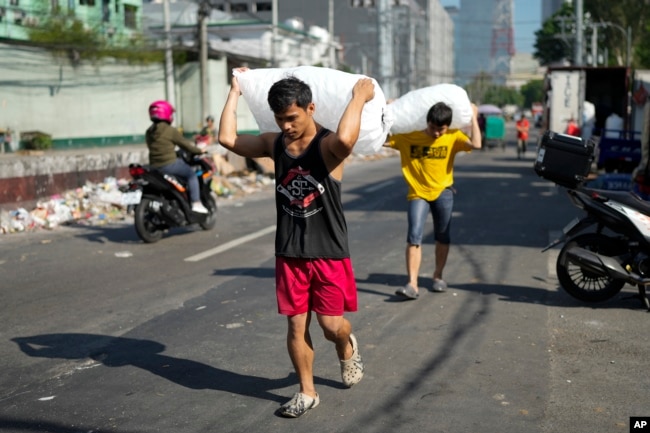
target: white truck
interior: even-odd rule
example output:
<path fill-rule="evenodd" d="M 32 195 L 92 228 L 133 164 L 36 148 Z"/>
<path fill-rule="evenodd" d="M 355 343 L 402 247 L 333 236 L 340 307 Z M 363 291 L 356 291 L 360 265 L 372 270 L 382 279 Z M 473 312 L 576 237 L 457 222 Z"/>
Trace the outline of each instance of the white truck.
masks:
<path fill-rule="evenodd" d="M 640 141 L 640 129 L 635 128 L 632 121 L 632 104 L 630 95 L 631 71 L 625 67 L 550 67 L 545 76 L 545 96 L 542 129 L 562 133 L 566 131 L 569 120 L 573 118 L 581 129 L 582 139 L 593 139 L 598 143 L 597 152 L 597 167 L 608 171 L 631 172 L 638 164 L 641 158 Z M 606 119 L 614 113 L 623 119 L 623 127 L 619 130 L 606 132 Z"/>

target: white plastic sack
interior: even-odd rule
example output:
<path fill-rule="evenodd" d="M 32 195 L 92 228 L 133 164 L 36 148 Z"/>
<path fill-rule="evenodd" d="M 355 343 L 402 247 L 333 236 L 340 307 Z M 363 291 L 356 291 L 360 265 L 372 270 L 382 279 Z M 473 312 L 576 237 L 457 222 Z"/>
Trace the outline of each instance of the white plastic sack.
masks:
<path fill-rule="evenodd" d="M 233 74 L 237 77 L 242 95 L 246 101 L 258 125 L 261 132 L 280 132 L 267 101 L 268 91 L 273 84 L 281 79 L 293 76 L 303 81 L 310 86 L 315 107 L 314 118 L 316 122 L 333 131 L 337 130 L 339 121 L 352 96 L 352 89 L 358 80 L 366 76 L 348 73 L 332 69 L 309 66 L 301 66 L 292 68 L 269 68 L 253 69 L 242 72 L 233 69 Z M 374 98 L 365 104 L 362 113 L 359 137 L 353 151 L 360 154 L 372 154 L 381 149 L 392 124 L 392 119 L 386 114 L 386 99 L 378 83 L 373 79 L 375 94 Z"/>
<path fill-rule="evenodd" d="M 452 108 L 453 115 L 450 129 L 467 129 L 471 124 L 473 112 L 470 100 L 465 90 L 455 84 L 439 84 L 414 90 L 407 93 L 388 104 L 387 108 L 394 120 L 391 129 L 391 133 L 407 133 L 427 128 L 426 116 L 431 106 L 442 101 Z"/>

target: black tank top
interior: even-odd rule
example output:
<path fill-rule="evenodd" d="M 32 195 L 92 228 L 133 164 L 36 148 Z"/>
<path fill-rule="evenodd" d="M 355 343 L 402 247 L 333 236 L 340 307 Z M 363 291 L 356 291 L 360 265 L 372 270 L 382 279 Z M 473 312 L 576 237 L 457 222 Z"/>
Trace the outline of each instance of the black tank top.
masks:
<path fill-rule="evenodd" d="M 328 258 L 339 259 L 349 257 L 349 252 L 346 223 L 341 202 L 341 182 L 331 177 L 320 150 L 321 138 L 332 132 L 322 127 L 304 152 L 299 156 L 293 156 L 286 152 L 283 142 L 283 134 L 279 135 L 274 145 L 277 227 L 275 243 L 277 256 L 304 258 Z"/>

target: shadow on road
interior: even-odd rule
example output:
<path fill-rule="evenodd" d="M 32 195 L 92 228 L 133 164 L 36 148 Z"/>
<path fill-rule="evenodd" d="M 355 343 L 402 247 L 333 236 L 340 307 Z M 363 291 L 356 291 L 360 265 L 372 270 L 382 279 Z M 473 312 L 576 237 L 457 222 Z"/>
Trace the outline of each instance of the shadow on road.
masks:
<path fill-rule="evenodd" d="M 154 341 L 92 334 L 58 333 L 60 334 L 45 334 L 27 337 L 18 337 L 12 339 L 26 355 L 33 357 L 68 359 L 92 359 L 108 367 L 135 366 L 184 387 L 192 389 L 210 389 L 283 403 L 288 399 L 269 391 L 295 385 L 299 382 L 293 372 L 283 378 L 273 379 L 236 373 L 187 359 L 177 358 L 161 354 L 165 349 L 164 345 Z M 342 383 L 315 377 L 315 383 L 336 388 L 342 388 Z"/>
<path fill-rule="evenodd" d="M 275 272 L 274 268 L 262 267 L 246 267 L 242 268 L 215 269 L 212 275 L 239 276 L 249 276 L 253 277 L 266 279 L 267 278 L 274 280 L 275 276 Z"/>
<path fill-rule="evenodd" d="M 7 418 L 0 417 L 0 431 L 7 431 L 11 428 L 11 431 L 23 431 L 57 433 L 77 433 L 85 431 L 92 432 L 93 428 L 87 427 L 77 424 L 73 426 L 68 426 L 62 423 L 58 423 L 50 421 L 41 421 L 33 419 L 25 420 L 7 417 Z M 117 433 L 117 430 L 101 428 L 101 432 L 106 433 Z M 129 433 L 129 431 L 123 430 L 119 430 L 119 433 Z"/>
<path fill-rule="evenodd" d="M 645 309 L 644 305 L 637 292 L 623 291 L 613 298 L 605 302 L 589 304 L 572 298 L 558 287 L 553 291 L 542 288 L 527 286 L 518 286 L 498 284 L 472 283 L 470 284 L 450 284 L 448 291 L 459 290 L 474 293 L 480 295 L 497 295 L 500 301 L 523 303 L 538 304 L 550 307 L 567 307 L 603 309 L 607 308 L 634 309 Z M 357 279 L 358 291 L 387 297 L 386 302 L 400 302 L 406 299 L 402 297 L 393 295 L 393 291 L 405 283 L 406 277 L 402 274 L 378 273 L 370 273 L 366 279 Z M 432 279 L 420 277 L 420 291 L 426 291 L 432 284 Z M 378 290 L 363 288 L 364 284 L 386 285 L 386 290 Z"/>

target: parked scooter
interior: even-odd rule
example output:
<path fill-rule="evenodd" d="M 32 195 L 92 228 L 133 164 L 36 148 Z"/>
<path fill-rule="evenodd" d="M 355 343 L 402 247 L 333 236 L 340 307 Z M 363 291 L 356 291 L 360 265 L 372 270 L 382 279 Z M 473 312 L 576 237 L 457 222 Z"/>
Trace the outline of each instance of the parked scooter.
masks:
<path fill-rule="evenodd" d="M 146 243 L 153 243 L 159 241 L 170 228 L 194 224 L 198 224 L 205 230 L 211 230 L 216 225 L 216 214 L 217 210 L 216 195 L 211 188 L 211 184 L 214 171 L 211 158 L 204 155 L 192 157 L 183 152 L 179 151 L 179 155 L 194 169 L 199 181 L 201 203 L 210 211 L 206 214 L 193 212 L 186 184 L 184 180 L 138 164 L 130 164 L 129 171 L 133 179 L 130 183 L 127 194 L 132 195 L 132 199 L 126 198 L 126 203 L 137 202 L 134 211 L 134 218 L 136 231 L 139 237 Z"/>
<path fill-rule="evenodd" d="M 631 192 L 594 189 L 582 186 L 593 158 L 593 145 L 583 142 L 578 138 L 547 132 L 540 141 L 535 169 L 539 175 L 565 188 L 573 205 L 585 211 L 584 217 L 574 219 L 564 228 L 561 237 L 550 243 L 543 251 L 563 243 L 556 265 L 557 276 L 561 286 L 572 297 L 585 302 L 600 302 L 610 299 L 620 292 L 626 283 L 636 285 L 640 296 L 649 312 L 650 304 L 645 290 L 650 283 L 650 204 Z M 565 165 L 562 170 L 557 170 L 556 160 L 564 163 L 572 157 L 576 161 L 572 170 Z M 580 162 L 578 155 L 584 155 L 584 161 Z M 586 171 L 583 162 L 588 162 Z"/>

